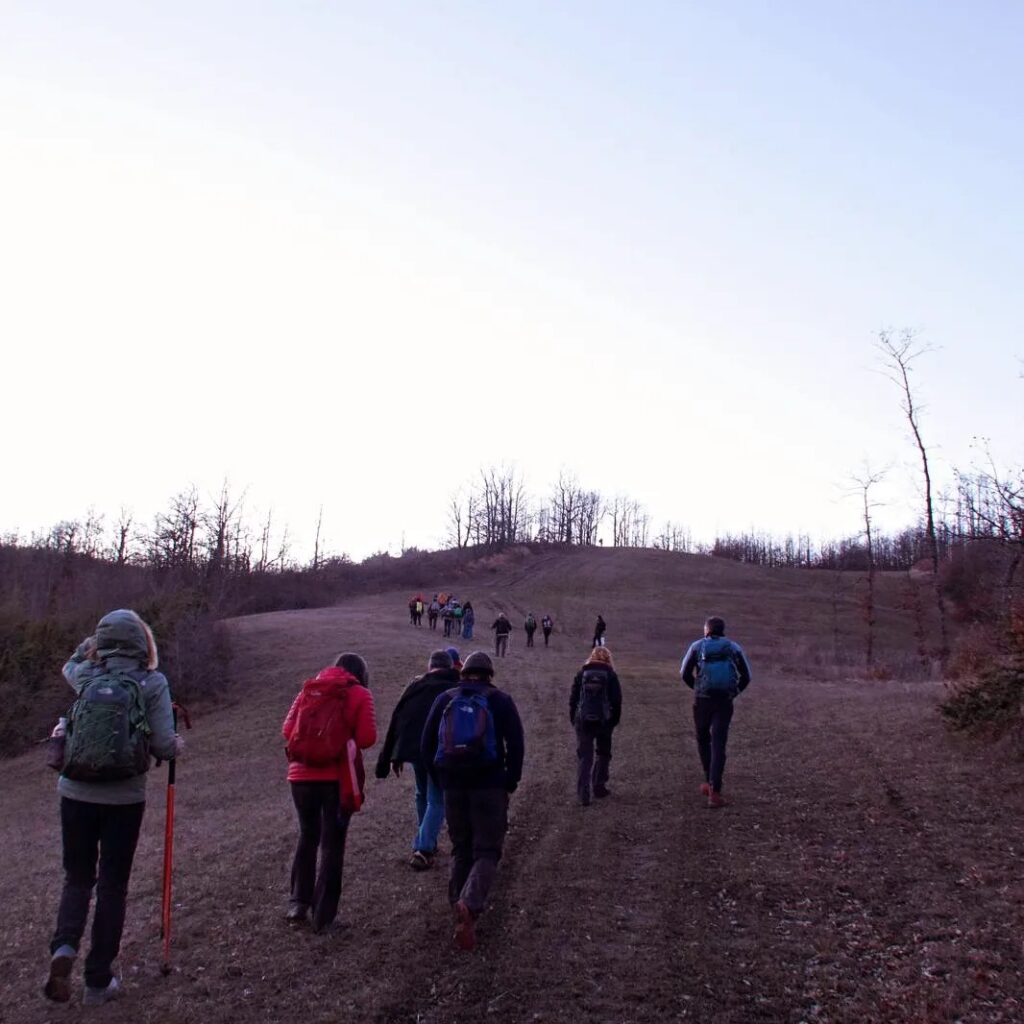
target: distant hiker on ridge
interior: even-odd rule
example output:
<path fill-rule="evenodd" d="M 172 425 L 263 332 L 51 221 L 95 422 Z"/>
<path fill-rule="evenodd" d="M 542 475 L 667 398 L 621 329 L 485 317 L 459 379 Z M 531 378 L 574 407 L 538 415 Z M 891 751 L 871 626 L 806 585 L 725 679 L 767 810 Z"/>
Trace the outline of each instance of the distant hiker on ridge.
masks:
<path fill-rule="evenodd" d="M 524 628 L 526 635 L 526 647 L 534 647 L 534 635 L 537 628 L 537 622 L 534 613 L 529 612 L 524 624 Z"/>
<path fill-rule="evenodd" d="M 541 626 L 544 638 L 544 643 L 545 647 L 549 646 L 549 640 L 553 627 L 553 620 L 550 615 L 546 614 L 541 621 Z"/>
<path fill-rule="evenodd" d="M 495 632 L 495 652 L 496 656 L 504 657 L 506 655 L 509 638 L 512 630 L 512 626 L 510 621 L 507 617 L 504 612 L 501 612 L 491 627 Z"/>
<path fill-rule="evenodd" d="M 682 661 L 680 674 L 686 685 L 695 691 L 693 711 L 698 751 L 705 779 L 699 790 L 708 798 L 708 807 L 714 809 L 726 804 L 722 794 L 723 775 L 726 759 L 726 747 L 735 697 L 749 685 L 751 678 L 750 666 L 740 645 L 725 637 L 725 621 L 714 615 L 705 622 L 704 638 L 691 644 Z"/>
<path fill-rule="evenodd" d="M 460 676 L 449 653 L 445 651 L 435 651 L 430 655 L 426 673 L 414 679 L 402 693 L 394 709 L 385 739 L 378 758 L 375 774 L 378 779 L 386 779 L 392 770 L 397 778 L 401 775 L 404 764 L 412 764 L 415 781 L 415 804 L 417 825 L 410 865 L 415 870 L 426 870 L 432 866 L 437 849 L 439 831 L 444 819 L 444 795 L 428 771 L 429 767 L 421 758 L 421 741 L 425 722 L 436 698 L 460 682 Z"/>
<path fill-rule="evenodd" d="M 607 786 L 612 752 L 612 732 L 620 722 L 622 700 L 621 685 L 613 666 L 612 653 L 605 647 L 595 647 L 573 681 L 569 702 L 569 718 L 576 731 L 578 764 L 577 779 L 577 798 L 583 807 L 591 803 L 591 790 L 596 798 L 603 798 L 611 795 Z"/>
<path fill-rule="evenodd" d="M 471 602 L 467 600 L 463 608 L 463 621 L 462 636 L 464 640 L 468 640 L 472 639 L 475 620 L 475 614 Z"/>
<path fill-rule="evenodd" d="M 305 923 L 311 910 L 313 931 L 326 932 L 332 928 L 340 898 L 346 837 L 351 815 L 362 808 L 364 798 L 362 752 L 377 741 L 374 701 L 368 687 L 368 671 L 365 661 L 356 653 L 342 653 L 333 664 L 305 682 L 291 706 L 282 727 L 289 764 L 287 775 L 299 820 L 300 834 L 291 870 L 291 896 L 286 918 L 293 926 Z"/>
<path fill-rule="evenodd" d="M 172 705 L 167 679 L 157 671 L 158 653 L 150 628 L 134 611 L 117 609 L 100 619 L 94 635 L 81 643 L 63 669 L 63 676 L 77 695 L 66 729 L 63 767 L 58 784 L 65 879 L 50 949 L 51 959 L 44 994 L 54 1002 L 70 1001 L 70 977 L 83 935 L 94 886 L 97 893 L 90 948 L 85 964 L 84 1006 L 99 1006 L 121 995 L 121 981 L 111 968 L 120 949 L 129 880 L 146 804 L 146 783 L 151 754 L 165 761 L 181 755 L 185 742 L 174 733 Z M 109 733 L 110 714 L 116 714 L 123 727 Z"/>
<path fill-rule="evenodd" d="M 603 646 L 605 642 L 606 624 L 601 614 L 599 612 L 594 630 L 593 643 L 593 647 Z"/>
<path fill-rule="evenodd" d="M 462 685 L 439 696 L 432 708 L 422 735 L 422 761 L 431 767 L 444 793 L 445 814 L 452 846 L 449 900 L 455 912 L 454 940 L 459 949 L 472 950 L 476 945 L 475 922 L 485 907 L 502 852 L 507 825 L 509 795 L 515 792 L 521 777 L 524 749 L 522 724 L 513 697 L 493 686 L 494 667 L 488 654 L 477 650 L 468 657 L 462 672 Z"/>

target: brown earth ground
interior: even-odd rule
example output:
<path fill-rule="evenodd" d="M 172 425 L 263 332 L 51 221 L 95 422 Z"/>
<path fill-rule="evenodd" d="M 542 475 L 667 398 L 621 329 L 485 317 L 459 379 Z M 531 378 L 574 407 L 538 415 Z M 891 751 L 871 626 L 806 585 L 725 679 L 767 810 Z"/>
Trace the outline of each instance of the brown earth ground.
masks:
<path fill-rule="evenodd" d="M 473 1022 L 1007 1022 L 1024 1020 L 1024 783 L 1020 766 L 1000 752 L 963 743 L 945 734 L 936 712 L 939 684 L 856 680 L 814 665 L 816 652 L 832 648 L 832 579 L 824 574 L 759 570 L 695 557 L 601 551 L 584 554 L 527 556 L 478 565 L 463 581 L 428 581 L 474 599 L 484 647 L 495 611 L 553 613 L 558 627 L 550 649 L 525 650 L 520 631 L 496 679 L 518 702 L 527 732 L 527 769 L 512 805 L 512 829 L 475 955 L 454 951 L 444 885 L 447 857 L 430 873 L 415 874 L 406 866 L 413 826 L 411 777 L 370 782 L 368 806 L 350 829 L 340 934 L 330 938 L 289 931 L 282 919 L 295 826 L 279 736 L 280 722 L 301 680 L 345 648 L 366 654 L 382 732 L 399 693 L 441 637 L 408 625 L 405 590 L 322 609 L 251 617 L 232 622 L 236 701 L 198 715 L 179 769 L 174 971 L 164 979 L 157 970 L 164 773 L 156 770 L 132 887 L 121 961 L 127 989 L 123 1002 L 96 1012 L 46 1003 L 40 992 L 60 878 L 60 845 L 52 777 L 35 754 L 0 763 L 0 1021 L 19 1024 L 98 1017 L 117 1022 L 377 1022 L 389 1024 L 469 1024 Z M 711 611 L 721 611 L 753 661 L 755 682 L 738 704 L 726 780 L 730 806 L 716 813 L 702 807 L 687 696 L 677 677 L 678 657 Z M 623 724 L 616 734 L 611 798 L 583 810 L 573 802 L 574 746 L 567 718 L 567 691 L 601 610 L 626 693 Z M 896 660 L 910 628 L 897 580 L 882 581 L 883 656 Z M 847 643 L 860 630 L 852 580 L 842 582 L 836 626 Z"/>

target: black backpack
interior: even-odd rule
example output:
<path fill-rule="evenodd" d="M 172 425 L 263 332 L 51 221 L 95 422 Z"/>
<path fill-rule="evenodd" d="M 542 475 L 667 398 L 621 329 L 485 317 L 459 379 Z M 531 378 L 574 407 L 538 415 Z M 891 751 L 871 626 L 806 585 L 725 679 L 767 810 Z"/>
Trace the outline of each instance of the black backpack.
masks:
<path fill-rule="evenodd" d="M 612 713 L 608 690 L 609 676 L 606 670 L 598 668 L 585 668 L 582 675 L 577 707 L 576 724 L 583 724 L 593 726 L 605 726 L 611 723 Z"/>

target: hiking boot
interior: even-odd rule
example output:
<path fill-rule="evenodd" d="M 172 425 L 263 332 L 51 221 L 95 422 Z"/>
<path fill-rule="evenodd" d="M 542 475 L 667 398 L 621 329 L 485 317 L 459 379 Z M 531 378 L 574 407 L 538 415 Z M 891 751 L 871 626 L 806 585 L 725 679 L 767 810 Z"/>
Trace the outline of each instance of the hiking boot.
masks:
<path fill-rule="evenodd" d="M 471 951 L 475 949 L 476 941 L 474 916 L 464 901 L 460 899 L 454 906 L 456 921 L 453 939 L 456 946 L 464 951 Z"/>
<path fill-rule="evenodd" d="M 717 809 L 726 806 L 726 800 L 720 792 L 711 791 L 708 798 L 708 809 Z"/>
<path fill-rule="evenodd" d="M 308 907 L 304 904 L 292 903 L 286 913 L 285 918 L 288 923 L 293 926 L 301 925 L 306 923 L 308 918 Z"/>
<path fill-rule="evenodd" d="M 321 925 L 314 924 L 313 929 L 315 934 L 328 937 L 340 935 L 344 930 L 344 924 L 336 919 Z"/>
<path fill-rule="evenodd" d="M 412 855 L 409 862 L 411 867 L 417 871 L 424 871 L 430 869 L 433 865 L 434 859 L 433 855 L 425 851 L 416 850 Z"/>
<path fill-rule="evenodd" d="M 705 797 L 709 797 L 712 793 L 710 783 L 705 782 L 700 785 L 700 794 Z"/>
<path fill-rule="evenodd" d="M 74 948 L 68 945 L 63 945 L 56 950 L 51 958 L 48 978 L 44 986 L 44 994 L 48 999 L 58 1002 L 69 1002 L 71 993 L 70 977 L 77 952 Z"/>
<path fill-rule="evenodd" d="M 120 981 L 115 975 L 105 988 L 95 988 L 86 986 L 83 998 L 83 1006 L 99 1006 L 118 998 L 123 993 Z"/>

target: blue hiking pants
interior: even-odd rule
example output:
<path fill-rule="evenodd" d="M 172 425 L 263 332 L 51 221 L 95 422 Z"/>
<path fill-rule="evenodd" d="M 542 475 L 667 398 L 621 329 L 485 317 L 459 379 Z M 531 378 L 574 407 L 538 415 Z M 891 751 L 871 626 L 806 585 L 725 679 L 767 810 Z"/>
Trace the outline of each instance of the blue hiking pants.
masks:
<path fill-rule="evenodd" d="M 415 794 L 418 828 L 414 843 L 414 850 L 430 854 L 436 852 L 439 833 L 445 817 L 443 792 L 433 780 L 426 768 L 417 763 L 414 767 L 415 783 Z"/>

